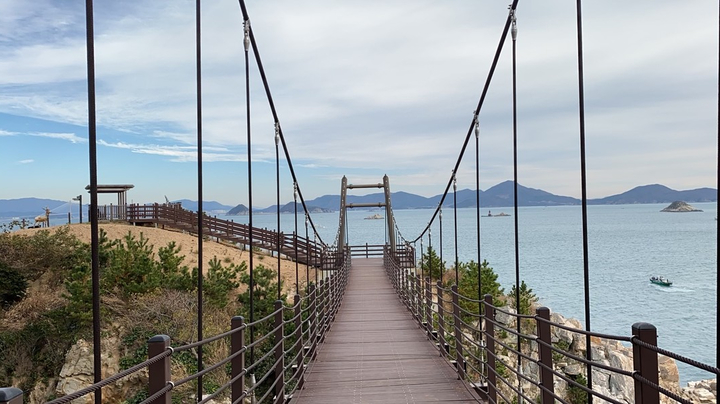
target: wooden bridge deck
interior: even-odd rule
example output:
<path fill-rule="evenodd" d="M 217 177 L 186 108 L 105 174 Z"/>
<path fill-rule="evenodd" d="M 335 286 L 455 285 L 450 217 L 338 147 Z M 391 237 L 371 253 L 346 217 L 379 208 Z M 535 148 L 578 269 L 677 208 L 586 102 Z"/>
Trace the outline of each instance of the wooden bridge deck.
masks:
<path fill-rule="evenodd" d="M 339 312 L 319 351 L 316 359 L 310 366 L 303 389 L 296 392 L 292 400 L 292 404 L 319 403 L 414 403 L 437 402 L 472 403 L 478 402 L 457 378 L 455 371 L 438 353 L 406 308 L 399 300 L 383 269 L 382 258 L 353 259 L 349 283 Z"/>

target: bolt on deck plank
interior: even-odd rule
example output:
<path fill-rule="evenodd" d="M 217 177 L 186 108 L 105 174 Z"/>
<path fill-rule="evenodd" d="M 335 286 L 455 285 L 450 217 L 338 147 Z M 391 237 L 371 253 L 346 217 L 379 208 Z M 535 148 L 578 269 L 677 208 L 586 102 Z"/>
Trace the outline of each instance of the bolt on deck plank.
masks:
<path fill-rule="evenodd" d="M 457 378 L 456 372 L 439 354 L 407 309 L 399 300 L 383 269 L 381 258 L 353 259 L 349 282 L 340 310 L 318 353 L 316 360 L 310 365 L 304 388 L 296 392 L 292 400 L 292 404 L 353 403 L 420 403 L 433 402 L 474 403 L 478 401 Z"/>

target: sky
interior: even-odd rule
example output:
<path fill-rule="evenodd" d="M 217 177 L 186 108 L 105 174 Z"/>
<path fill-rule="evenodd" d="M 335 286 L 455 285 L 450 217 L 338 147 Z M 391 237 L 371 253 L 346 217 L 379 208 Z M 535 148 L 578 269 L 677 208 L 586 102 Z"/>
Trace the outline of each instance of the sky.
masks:
<path fill-rule="evenodd" d="M 473 118 L 507 14 L 509 1 L 346 0 L 272 1 L 247 0 L 247 9 L 299 185 L 306 199 L 339 192 L 343 174 L 354 184 L 379 182 L 388 174 L 392 190 L 432 196 L 444 191 Z M 595 0 L 583 2 L 587 172 L 587 192 L 590 199 L 620 193 L 639 185 L 659 183 L 679 190 L 716 186 L 718 103 L 718 4 L 694 0 Z M 100 184 L 134 184 L 127 199 L 138 203 L 197 198 L 197 135 L 194 1 L 95 1 L 95 37 L 98 143 L 98 180 Z M 56 0 L 1 0 L 0 13 L 0 199 L 35 197 L 65 200 L 80 194 L 89 182 L 88 113 L 84 2 Z M 517 75 L 518 182 L 522 185 L 576 198 L 581 195 L 575 2 L 532 0 L 518 2 Z M 248 204 L 248 178 L 242 16 L 237 0 L 206 0 L 202 1 L 203 197 L 229 205 Z M 511 42 L 508 38 L 480 115 L 480 189 L 485 189 L 513 177 Z M 262 208 L 275 203 L 275 153 L 273 121 L 252 52 L 250 66 L 253 204 Z M 458 189 L 476 187 L 474 138 L 457 173 Z M 287 162 L 280 150 L 281 202 L 292 201 L 293 188 Z"/>

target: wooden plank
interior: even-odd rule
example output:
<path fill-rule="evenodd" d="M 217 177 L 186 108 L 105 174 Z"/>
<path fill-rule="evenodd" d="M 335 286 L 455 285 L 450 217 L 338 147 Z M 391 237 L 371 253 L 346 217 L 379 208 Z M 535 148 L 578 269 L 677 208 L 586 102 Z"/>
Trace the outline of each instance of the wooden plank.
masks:
<path fill-rule="evenodd" d="M 324 343 L 320 345 L 317 359 L 310 365 L 303 389 L 296 392 L 292 400 L 292 404 L 323 403 L 423 403 L 427 402 L 474 403 L 478 401 L 457 378 L 457 374 L 448 362 L 441 358 L 437 350 L 398 298 L 388 279 L 382 266 L 382 259 L 372 258 L 368 259 L 353 259 L 349 282 L 341 307 Z"/>

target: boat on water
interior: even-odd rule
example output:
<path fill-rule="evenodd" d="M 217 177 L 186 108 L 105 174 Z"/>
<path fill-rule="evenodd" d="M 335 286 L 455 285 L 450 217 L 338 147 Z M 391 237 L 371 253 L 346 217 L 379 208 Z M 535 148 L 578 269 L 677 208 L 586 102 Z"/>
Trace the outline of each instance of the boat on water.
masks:
<path fill-rule="evenodd" d="M 383 219 L 383 216 L 382 216 L 378 214 L 376 214 L 363 218 L 366 220 L 372 220 Z"/>
<path fill-rule="evenodd" d="M 650 278 L 650 282 L 656 284 L 663 286 L 671 286 L 672 282 L 668 279 L 662 276 L 653 276 Z"/>

